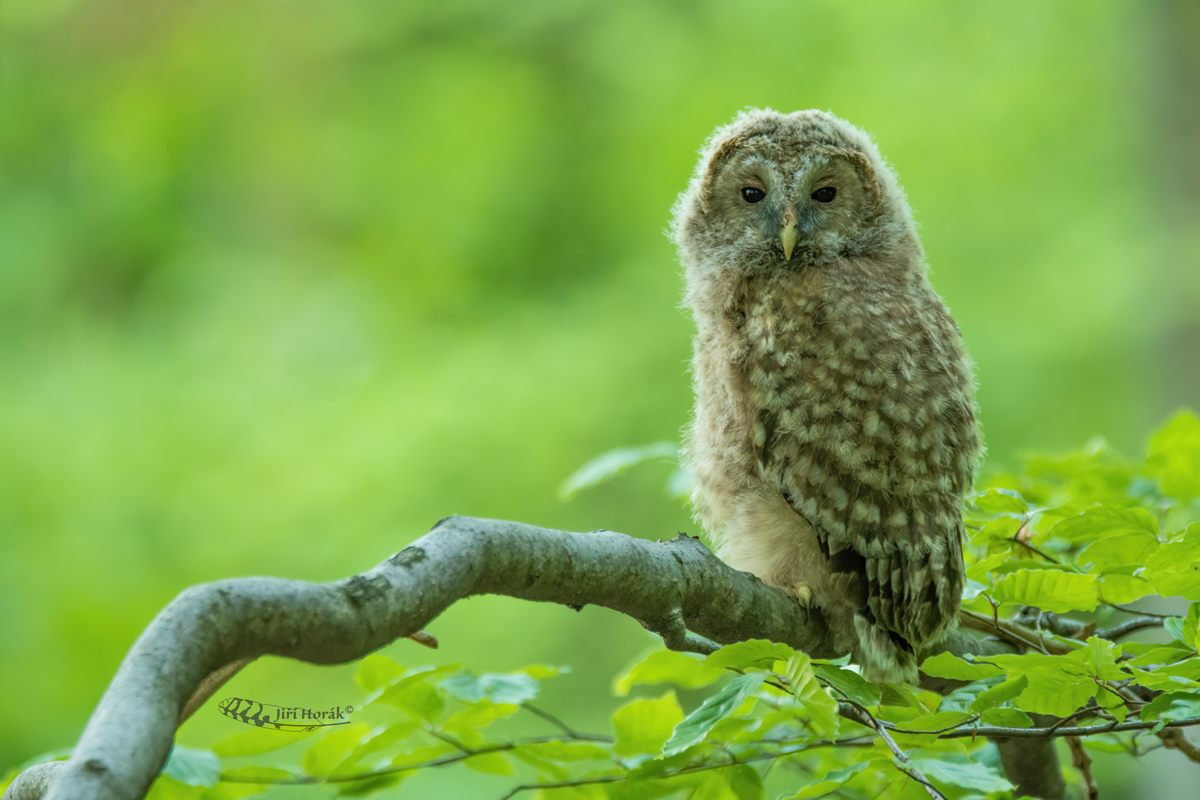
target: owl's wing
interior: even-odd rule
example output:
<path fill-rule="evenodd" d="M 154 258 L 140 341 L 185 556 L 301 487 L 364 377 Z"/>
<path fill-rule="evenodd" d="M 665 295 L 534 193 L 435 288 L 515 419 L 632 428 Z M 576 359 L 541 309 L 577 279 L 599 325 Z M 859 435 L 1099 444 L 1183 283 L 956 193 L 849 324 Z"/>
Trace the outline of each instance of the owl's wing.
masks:
<path fill-rule="evenodd" d="M 882 628 L 906 651 L 940 635 L 958 611 L 965 571 L 962 558 L 961 481 L 904 479 L 908 472 L 936 474 L 939 465 L 920 463 L 919 457 L 890 441 L 882 441 L 864 432 L 852 447 L 835 435 L 815 437 L 781 423 L 777 413 L 763 412 L 756 433 L 758 464 L 764 478 L 776 484 L 791 507 L 812 525 L 828 562 L 834 592 L 854 605 L 870 625 Z"/>

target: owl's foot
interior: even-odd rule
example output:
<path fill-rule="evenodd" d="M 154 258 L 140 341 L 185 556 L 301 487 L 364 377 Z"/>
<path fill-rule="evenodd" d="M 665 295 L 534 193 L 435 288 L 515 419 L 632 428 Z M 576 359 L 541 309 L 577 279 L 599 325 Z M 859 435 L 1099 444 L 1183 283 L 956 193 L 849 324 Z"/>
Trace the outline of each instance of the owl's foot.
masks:
<path fill-rule="evenodd" d="M 793 593 L 796 597 L 800 605 L 807 610 L 810 608 L 812 600 L 812 589 L 806 584 L 801 583 L 796 585 L 793 589 Z"/>

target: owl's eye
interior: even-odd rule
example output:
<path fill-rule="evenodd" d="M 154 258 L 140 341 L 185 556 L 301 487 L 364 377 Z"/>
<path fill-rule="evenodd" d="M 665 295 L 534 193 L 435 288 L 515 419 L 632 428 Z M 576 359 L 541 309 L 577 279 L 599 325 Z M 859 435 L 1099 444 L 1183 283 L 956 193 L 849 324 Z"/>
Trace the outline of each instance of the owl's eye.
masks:
<path fill-rule="evenodd" d="M 828 203 L 833 201 L 836 195 L 836 188 L 827 186 L 818 189 L 812 193 L 811 197 L 818 202 L 823 203 Z"/>
<path fill-rule="evenodd" d="M 765 191 L 755 187 L 745 187 L 741 189 L 741 195 L 746 202 L 753 204 L 757 203 L 764 199 L 766 194 Z"/>

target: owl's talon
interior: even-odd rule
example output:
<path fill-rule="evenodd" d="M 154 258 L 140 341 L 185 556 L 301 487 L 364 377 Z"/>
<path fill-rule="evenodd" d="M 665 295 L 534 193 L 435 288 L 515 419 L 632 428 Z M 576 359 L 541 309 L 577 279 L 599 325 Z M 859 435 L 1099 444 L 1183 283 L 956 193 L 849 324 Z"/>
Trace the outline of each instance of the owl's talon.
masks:
<path fill-rule="evenodd" d="M 810 608 L 812 599 L 812 590 L 807 584 L 799 584 L 794 589 L 794 593 L 800 605 L 806 610 Z"/>

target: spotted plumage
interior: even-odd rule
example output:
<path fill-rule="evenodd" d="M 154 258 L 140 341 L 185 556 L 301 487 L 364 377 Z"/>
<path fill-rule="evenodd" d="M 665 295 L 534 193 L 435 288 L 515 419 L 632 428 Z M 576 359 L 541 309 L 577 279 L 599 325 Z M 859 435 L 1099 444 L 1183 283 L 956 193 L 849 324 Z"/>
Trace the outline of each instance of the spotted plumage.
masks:
<path fill-rule="evenodd" d="M 695 482 L 694 504 L 721 557 L 821 609 L 837 641 L 877 680 L 916 680 L 916 655 L 953 625 L 964 580 L 960 507 L 982 449 L 974 414 L 972 367 L 956 324 L 928 281 L 924 256 L 905 197 L 871 140 L 854 126 L 823 112 L 746 111 L 710 138 L 691 183 L 676 205 L 674 233 L 685 269 L 686 300 L 697 324 L 693 368 L 697 402 L 686 451 Z"/>

